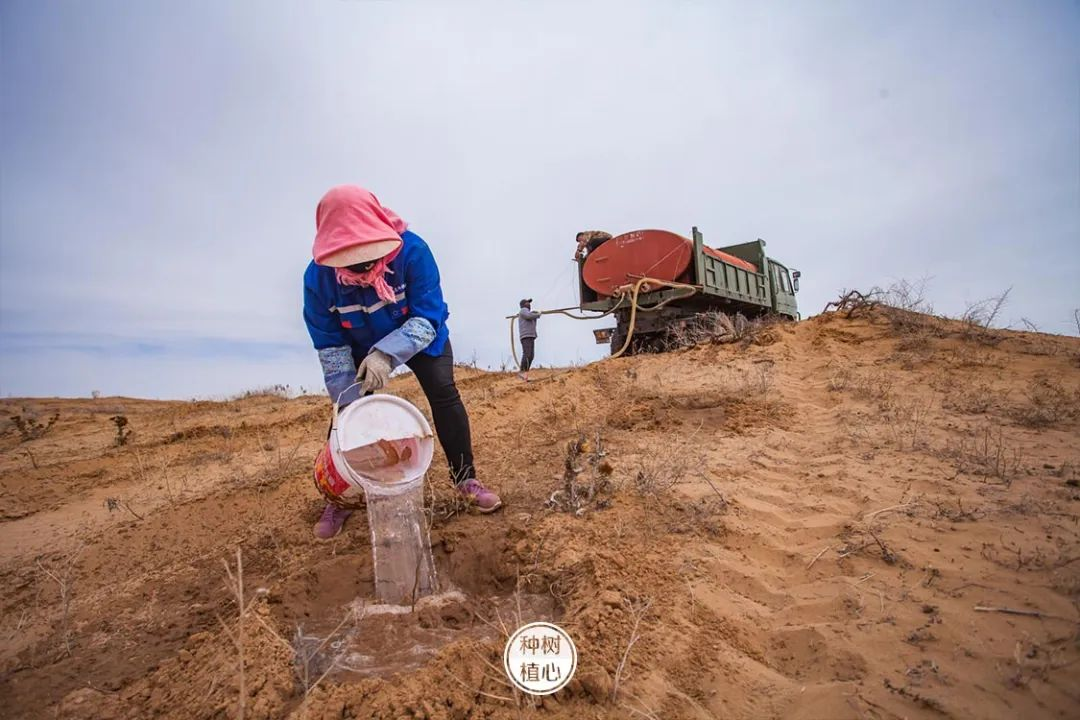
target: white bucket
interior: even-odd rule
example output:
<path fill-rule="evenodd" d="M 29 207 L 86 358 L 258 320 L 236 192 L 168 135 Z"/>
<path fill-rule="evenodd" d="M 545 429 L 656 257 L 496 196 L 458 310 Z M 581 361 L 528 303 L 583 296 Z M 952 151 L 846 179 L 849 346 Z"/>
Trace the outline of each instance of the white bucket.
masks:
<path fill-rule="evenodd" d="M 424 478 L 432 460 L 434 441 L 429 423 L 417 408 L 403 399 L 389 395 L 376 395 L 360 398 L 342 408 L 341 402 L 356 385 L 339 395 L 327 448 L 335 473 L 327 479 L 335 484 L 343 501 L 361 493 L 366 502 L 372 545 L 376 597 L 383 603 L 408 605 L 437 591 L 437 580 L 424 515 Z"/>
<path fill-rule="evenodd" d="M 339 410 L 336 402 L 330 441 L 330 451 L 334 464 L 347 484 L 360 488 L 367 495 L 394 495 L 406 492 L 421 484 L 431 463 L 434 451 L 434 441 L 430 425 L 420 411 L 407 401 L 392 395 L 371 395 L 359 399 Z M 339 397 L 339 402 L 351 388 Z"/>

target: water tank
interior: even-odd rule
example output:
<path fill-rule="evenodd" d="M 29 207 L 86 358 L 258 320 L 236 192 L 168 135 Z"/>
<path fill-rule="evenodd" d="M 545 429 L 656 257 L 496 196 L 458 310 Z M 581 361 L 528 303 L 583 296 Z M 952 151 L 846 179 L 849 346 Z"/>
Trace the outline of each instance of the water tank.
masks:
<path fill-rule="evenodd" d="M 693 241 L 667 230 L 646 229 L 625 233 L 611 238 L 592 251 L 587 257 L 582 271 L 585 283 L 593 290 L 603 296 L 613 295 L 616 288 L 633 283 L 643 277 L 672 281 L 689 281 L 690 267 L 693 257 Z M 730 264 L 754 272 L 758 271 L 754 264 L 712 248 L 704 247 L 705 253 Z"/>

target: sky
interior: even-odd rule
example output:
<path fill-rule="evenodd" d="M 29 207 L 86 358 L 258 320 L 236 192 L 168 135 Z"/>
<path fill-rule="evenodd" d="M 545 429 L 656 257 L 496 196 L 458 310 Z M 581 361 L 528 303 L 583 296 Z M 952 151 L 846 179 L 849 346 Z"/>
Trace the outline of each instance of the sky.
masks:
<path fill-rule="evenodd" d="M 1001 323 L 1076 335 L 1073 310 L 1080 305 L 1080 7 L 1076 2 L 881 2 L 755 3 L 676 0 L 599 2 L 334 0 L 318 2 L 218 1 L 4 0 L 0 10 L 0 396 L 220 397 L 271 384 L 318 391 L 322 374 L 301 318 L 302 274 L 310 256 L 316 202 L 330 186 L 349 182 L 370 188 L 428 241 L 440 266 L 457 359 L 497 369 L 510 359 L 507 317 L 527 295 L 539 310 L 577 304 L 574 234 L 585 228 L 618 233 L 651 226 L 687 234 L 697 225 L 714 247 L 765 238 L 770 255 L 803 273 L 798 301 L 804 316 L 816 314 L 842 290 L 924 278 L 936 312 L 959 314 L 967 304 L 1012 289 Z M 612 324 L 542 318 L 536 362 L 558 366 L 601 358 L 590 329 Z"/>

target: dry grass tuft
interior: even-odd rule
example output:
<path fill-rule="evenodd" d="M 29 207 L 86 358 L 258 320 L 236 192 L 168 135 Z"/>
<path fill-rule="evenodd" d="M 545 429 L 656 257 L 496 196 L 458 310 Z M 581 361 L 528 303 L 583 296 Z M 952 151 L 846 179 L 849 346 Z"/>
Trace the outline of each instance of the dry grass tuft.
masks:
<path fill-rule="evenodd" d="M 942 393 L 942 407 L 949 410 L 971 415 L 985 414 L 998 407 L 1003 398 L 1004 394 L 985 381 L 967 385 L 962 377 L 949 377 L 936 386 Z"/>
<path fill-rule="evenodd" d="M 989 422 L 981 425 L 966 436 L 961 436 L 956 443 L 947 445 L 944 454 L 955 462 L 956 475 L 965 474 L 975 476 L 982 480 L 994 480 L 1009 487 L 1022 468 L 1022 453 L 1005 434 L 1003 426 Z"/>
<path fill-rule="evenodd" d="M 881 403 L 881 419 L 885 422 L 890 438 L 899 450 L 915 450 L 927 448 L 926 432 L 928 420 L 933 406 L 933 399 L 909 398 L 911 399 L 887 399 Z"/>
<path fill-rule="evenodd" d="M 263 397 L 271 397 L 283 399 L 288 399 L 292 397 L 293 393 L 290 385 L 275 384 L 268 386 L 250 389 L 236 394 L 228 398 L 232 401 Z M 303 387 L 300 394 L 304 394 Z"/>
<path fill-rule="evenodd" d="M 695 439 L 701 427 L 693 432 L 674 441 L 663 449 L 643 457 L 638 464 L 636 471 L 632 478 L 632 486 L 636 493 L 645 496 L 654 496 L 668 491 L 676 485 L 684 481 L 691 469 L 701 464 L 700 456 L 694 451 L 696 447 Z"/>
<path fill-rule="evenodd" d="M 1014 410 L 1015 419 L 1023 425 L 1030 427 L 1047 427 L 1080 416 L 1080 388 L 1073 389 L 1071 392 L 1058 381 L 1045 374 L 1040 374 L 1030 381 L 1024 392 L 1025 402 Z"/>
<path fill-rule="evenodd" d="M 856 398 L 881 402 L 891 399 L 894 383 L 893 374 L 888 368 L 874 368 L 862 369 L 845 364 L 832 366 L 827 382 L 828 389 L 832 392 L 849 392 Z"/>

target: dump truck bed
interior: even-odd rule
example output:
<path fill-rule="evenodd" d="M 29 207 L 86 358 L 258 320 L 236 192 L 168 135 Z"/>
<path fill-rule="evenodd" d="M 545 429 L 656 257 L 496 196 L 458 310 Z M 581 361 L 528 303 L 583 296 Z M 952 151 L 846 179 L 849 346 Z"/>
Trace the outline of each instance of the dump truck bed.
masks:
<path fill-rule="evenodd" d="M 719 253 L 705 247 L 701 233 L 695 228 L 693 232 L 693 254 L 686 283 L 699 286 L 699 293 L 689 303 L 702 309 L 717 305 L 730 306 L 735 310 L 750 314 L 765 311 L 774 307 L 768 279 L 769 261 L 764 252 L 764 241 L 760 240 L 716 249 Z M 617 298 L 599 295 L 581 281 L 582 310 L 604 312 L 613 308 L 618 302 Z M 685 291 L 666 288 L 639 294 L 638 301 L 642 307 L 652 306 L 670 298 L 685 295 Z M 722 253 L 744 262 L 738 264 L 723 259 Z M 745 265 L 758 268 L 758 272 L 748 269 Z"/>

